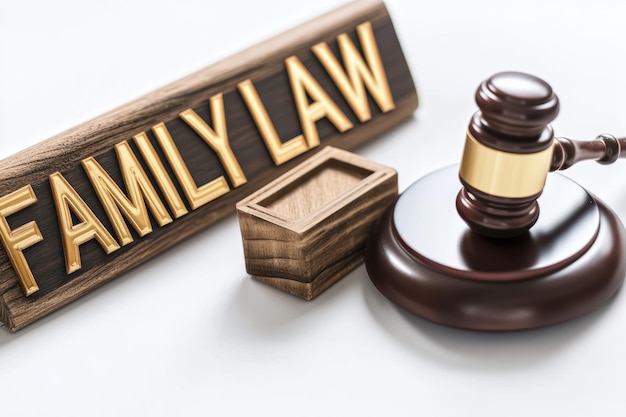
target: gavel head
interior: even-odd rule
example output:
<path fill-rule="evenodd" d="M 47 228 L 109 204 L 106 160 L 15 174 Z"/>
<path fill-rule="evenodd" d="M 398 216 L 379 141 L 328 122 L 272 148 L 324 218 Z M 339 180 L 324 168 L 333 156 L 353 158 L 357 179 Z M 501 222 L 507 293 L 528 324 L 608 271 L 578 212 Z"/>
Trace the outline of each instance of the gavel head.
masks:
<path fill-rule="evenodd" d="M 523 234 L 536 222 L 539 215 L 539 207 L 536 201 L 543 189 L 552 158 L 554 135 L 550 123 L 559 113 L 559 101 L 549 84 L 534 76 L 517 72 L 503 72 L 494 75 L 482 83 L 476 91 L 475 99 L 479 109 L 470 120 L 459 175 L 463 187 L 457 196 L 456 205 L 459 214 L 472 230 L 491 237 L 511 237 Z"/>

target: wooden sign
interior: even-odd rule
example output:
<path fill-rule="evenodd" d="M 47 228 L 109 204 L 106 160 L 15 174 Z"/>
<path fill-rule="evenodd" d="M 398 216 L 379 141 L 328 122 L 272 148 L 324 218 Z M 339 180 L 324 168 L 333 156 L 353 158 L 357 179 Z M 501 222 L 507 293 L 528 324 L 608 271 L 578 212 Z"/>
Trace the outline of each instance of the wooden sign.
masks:
<path fill-rule="evenodd" d="M 0 162 L 0 238 L 3 248 L 0 252 L 0 321 L 14 332 L 145 261 L 235 210 L 236 202 L 316 152 L 323 143 L 351 150 L 410 116 L 418 104 L 416 92 L 388 13 L 381 2 L 368 0 L 351 3 L 246 50 L 117 109 L 12 156 Z"/>

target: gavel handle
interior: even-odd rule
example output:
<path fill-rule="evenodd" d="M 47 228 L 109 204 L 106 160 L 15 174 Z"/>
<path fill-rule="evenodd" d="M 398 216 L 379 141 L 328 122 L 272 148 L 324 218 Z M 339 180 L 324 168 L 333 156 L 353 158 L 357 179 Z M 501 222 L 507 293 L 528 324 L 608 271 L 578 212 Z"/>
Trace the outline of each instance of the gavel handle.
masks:
<path fill-rule="evenodd" d="M 601 164 L 610 164 L 621 158 L 626 157 L 626 138 L 617 138 L 608 134 L 601 134 L 591 141 L 579 141 L 566 138 L 555 138 L 554 143 L 554 151 L 550 171 L 563 170 L 568 168 L 579 161 L 588 160 L 594 160 Z"/>

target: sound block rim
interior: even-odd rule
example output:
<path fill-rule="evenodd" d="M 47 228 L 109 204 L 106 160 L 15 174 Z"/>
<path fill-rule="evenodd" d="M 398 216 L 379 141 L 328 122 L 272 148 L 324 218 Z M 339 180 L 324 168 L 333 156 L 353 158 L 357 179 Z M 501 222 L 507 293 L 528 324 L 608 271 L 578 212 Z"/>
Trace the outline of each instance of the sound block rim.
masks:
<path fill-rule="evenodd" d="M 622 255 L 626 241 L 626 233 L 617 215 L 601 201 L 592 196 L 598 208 L 599 220 L 597 235 L 589 247 L 576 259 L 557 270 L 518 280 L 488 281 L 450 275 L 444 268 L 437 269 L 434 264 L 429 265 L 407 251 L 395 225 L 394 215 L 397 202 L 386 211 L 373 228 L 367 244 L 365 258 L 366 268 L 372 282 L 381 293 L 393 303 L 413 314 L 436 323 L 458 328 L 489 331 L 504 331 L 528 329 L 562 322 L 594 310 L 613 296 L 623 283 L 626 263 Z"/>

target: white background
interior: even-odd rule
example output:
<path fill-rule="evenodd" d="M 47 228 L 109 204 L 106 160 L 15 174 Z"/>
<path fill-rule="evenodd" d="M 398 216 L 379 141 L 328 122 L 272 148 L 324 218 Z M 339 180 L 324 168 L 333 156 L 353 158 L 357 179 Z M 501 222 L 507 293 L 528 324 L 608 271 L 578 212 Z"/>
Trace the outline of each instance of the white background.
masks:
<path fill-rule="evenodd" d="M 15 334 L 0 328 L 0 416 L 252 416 L 337 416 L 341 415 L 436 416 L 621 416 L 626 415 L 626 297 L 623 292 L 598 311 L 567 323 L 533 331 L 493 334 L 448 329 L 410 316 L 393 307 L 372 285 L 361 266 L 310 304 L 252 280 L 245 272 L 238 222 L 233 215 L 65 308 Z M 626 1 L 429 1 L 387 0 L 422 102 L 414 118 L 356 152 L 398 170 L 401 190 L 427 172 L 459 160 L 467 122 L 475 109 L 473 94 L 480 81 L 500 70 L 522 70 L 548 80 L 561 99 L 561 113 L 554 125 L 558 135 L 590 140 L 602 131 L 626 136 Z M 340 4 L 333 0 L 303 2 L 274 0 L 254 1 L 18 1 L 0 0 L 0 158 L 3 158 Z M 626 220 L 626 161 L 605 168 L 592 162 L 569 170 L 567 174 L 602 198 Z"/>

